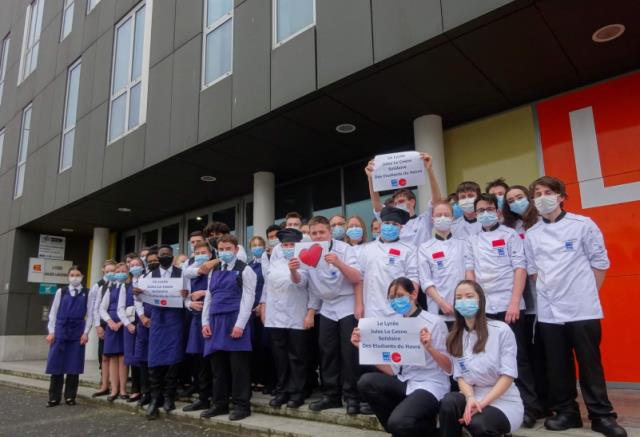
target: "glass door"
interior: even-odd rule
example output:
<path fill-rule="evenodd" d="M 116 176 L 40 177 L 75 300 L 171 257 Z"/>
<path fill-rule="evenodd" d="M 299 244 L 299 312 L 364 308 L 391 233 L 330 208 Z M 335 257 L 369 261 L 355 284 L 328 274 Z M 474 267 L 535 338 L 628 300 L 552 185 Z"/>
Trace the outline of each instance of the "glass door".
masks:
<path fill-rule="evenodd" d="M 138 230 L 134 229 L 126 232 L 121 235 L 120 244 L 120 255 L 119 259 L 124 259 L 127 253 L 138 253 L 139 247 L 138 245 L 139 241 Z"/>
<path fill-rule="evenodd" d="M 239 243 L 243 244 L 244 233 L 244 220 L 243 213 L 244 209 L 242 200 L 236 200 L 223 203 L 217 205 L 212 208 L 210 218 L 210 223 L 217 222 L 225 223 L 230 229 L 230 233 L 238 239 Z"/>

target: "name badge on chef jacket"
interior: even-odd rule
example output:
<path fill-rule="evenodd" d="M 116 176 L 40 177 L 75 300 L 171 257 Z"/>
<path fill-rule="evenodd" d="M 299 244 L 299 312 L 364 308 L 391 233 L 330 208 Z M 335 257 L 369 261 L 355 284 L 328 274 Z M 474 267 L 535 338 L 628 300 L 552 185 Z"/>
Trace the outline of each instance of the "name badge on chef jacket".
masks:
<path fill-rule="evenodd" d="M 570 239 L 572 240 L 567 240 L 563 242 L 563 251 L 567 252 L 576 250 L 575 249 L 575 245 L 576 239 Z"/>
<path fill-rule="evenodd" d="M 400 250 L 395 248 L 390 248 L 388 254 L 388 258 L 387 265 L 391 265 L 392 266 L 397 265 L 401 252 Z"/>
<path fill-rule="evenodd" d="M 503 238 L 498 240 L 493 240 L 492 242 L 492 246 L 496 253 L 496 255 L 502 257 L 506 256 L 506 244 Z"/>
<path fill-rule="evenodd" d="M 470 371 L 469 370 L 466 364 L 467 364 L 467 361 L 465 357 L 464 356 L 462 357 L 456 358 L 456 360 L 463 374 L 464 373 L 468 373 Z"/>
<path fill-rule="evenodd" d="M 438 251 L 440 252 L 436 252 L 432 253 L 432 258 L 434 262 L 437 269 L 440 270 L 445 269 L 445 258 L 446 260 L 445 253 L 442 251 Z"/>

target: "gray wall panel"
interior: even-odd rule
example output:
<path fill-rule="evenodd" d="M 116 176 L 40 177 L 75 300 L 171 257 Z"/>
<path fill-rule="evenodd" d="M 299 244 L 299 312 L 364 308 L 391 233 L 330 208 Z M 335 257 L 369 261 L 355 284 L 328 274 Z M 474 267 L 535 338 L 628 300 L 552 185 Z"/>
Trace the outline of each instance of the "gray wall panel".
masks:
<path fill-rule="evenodd" d="M 273 50 L 271 60 L 271 108 L 274 109 L 311 92 L 316 90 L 315 32 L 315 28 L 311 28 L 293 39 Z"/>
<path fill-rule="evenodd" d="M 69 171 L 62 172 L 64 173 L 59 173 L 56 179 L 56 190 L 54 208 L 60 208 L 66 205 L 69 201 L 69 193 L 70 189 L 71 175 Z M 48 164 L 53 165 L 59 170 L 59 145 L 58 147 L 58 162 L 52 162 Z M 52 145 L 53 149 L 56 147 L 55 141 Z"/>
<path fill-rule="evenodd" d="M 71 175 L 69 195 L 70 202 L 77 200 L 87 194 L 85 183 L 86 177 L 88 153 L 89 149 L 88 145 L 90 138 L 90 128 L 91 116 L 89 115 L 77 120 L 74 137 L 74 149 L 72 165 L 71 169 L 67 170 Z"/>
<path fill-rule="evenodd" d="M 371 5 L 369 0 L 351 0 L 347 2 L 340 0 L 324 0 L 316 2 L 317 16 L 316 36 L 317 50 L 317 75 L 318 87 L 322 87 L 346 76 L 369 66 L 373 63 L 373 55 L 371 21 Z"/>
<path fill-rule="evenodd" d="M 65 73 L 69 66 L 78 59 L 86 48 L 84 31 L 86 27 L 92 25 L 92 23 L 85 23 L 85 17 L 80 13 L 79 2 L 75 1 L 75 5 L 73 21 L 71 33 L 62 41 L 58 44 L 58 53 L 57 60 L 56 75 Z M 58 38 L 60 36 L 62 21 L 62 14 L 60 14 L 55 23 L 58 23 Z M 97 37 L 97 32 L 87 36 L 95 40 Z M 93 27 L 97 29 L 98 26 Z"/>
<path fill-rule="evenodd" d="M 105 187 L 120 180 L 122 177 L 123 153 L 124 139 L 119 139 L 106 147 L 104 157 L 103 168 L 102 187 Z"/>
<path fill-rule="evenodd" d="M 142 124 L 139 128 L 125 136 L 124 141 L 123 154 L 122 177 L 127 177 L 143 169 L 144 165 L 145 140 L 146 126 Z"/>
<path fill-rule="evenodd" d="M 95 14 L 99 15 L 98 31 L 98 35 L 101 36 L 105 32 L 112 29 L 117 20 L 115 14 L 115 1 L 112 0 L 108 1 L 100 1 L 93 11 L 89 15 Z"/>
<path fill-rule="evenodd" d="M 96 44 L 96 61 L 94 75 L 92 97 L 92 109 L 109 99 L 109 90 L 111 77 L 113 36 L 113 28 L 100 37 Z"/>
<path fill-rule="evenodd" d="M 86 145 L 88 151 L 87 155 L 85 191 L 89 193 L 102 188 L 103 162 L 105 153 L 106 135 L 106 128 L 108 107 L 108 103 L 105 102 L 90 113 L 90 130 L 91 134 Z"/>
<path fill-rule="evenodd" d="M 57 65 L 58 48 L 60 32 L 60 24 L 57 17 L 48 27 L 42 29 L 40 40 L 37 66 L 30 76 L 35 76 L 35 93 L 40 92 L 55 76 Z"/>
<path fill-rule="evenodd" d="M 87 114 L 92 108 L 92 99 L 96 61 L 96 46 L 92 45 L 82 54 L 81 63 L 81 70 L 79 88 L 77 112 L 77 118 L 80 118 Z"/>
<path fill-rule="evenodd" d="M 151 39 L 152 43 L 150 49 L 150 65 L 152 66 L 173 52 L 174 35 L 175 11 L 175 0 L 162 0 L 162 1 L 154 3 L 151 34 Z"/>
<path fill-rule="evenodd" d="M 13 197 L 15 174 L 15 169 L 11 169 L 1 176 L 0 177 L 0 202 L 3 206 L 0 210 L 0 232 L 6 232 L 10 227 L 11 218 L 13 206 Z"/>
<path fill-rule="evenodd" d="M 59 150 L 59 144 L 55 144 L 53 141 L 44 147 L 46 153 L 46 158 L 45 167 L 46 175 L 43 200 L 43 210 L 45 213 L 55 209 L 55 201 L 57 185 Z"/>
<path fill-rule="evenodd" d="M 0 106 L 0 126 L 6 126 L 15 113 L 16 103 L 16 89 L 14 86 L 4 85 L 2 103 Z M 17 80 L 18 70 L 18 65 L 15 65 L 6 69 L 5 84 L 15 84 Z"/>
<path fill-rule="evenodd" d="M 168 57 L 150 69 L 149 78 L 149 87 L 147 111 L 147 128 L 144 158 L 144 167 L 148 167 L 155 164 L 168 157 L 170 148 L 171 114 L 172 75 L 173 69 L 173 55 Z"/>
<path fill-rule="evenodd" d="M 200 88 L 201 42 L 200 37 L 195 37 L 176 51 L 174 55 L 171 108 L 171 134 L 170 153 L 174 154 L 196 144 L 198 133 L 198 116 Z"/>
<path fill-rule="evenodd" d="M 93 45 L 102 32 L 100 30 L 100 17 L 101 1 L 97 6 L 90 14 L 86 14 L 87 1 L 82 1 L 80 5 L 76 5 L 76 8 L 74 12 L 74 28 L 72 32 L 74 34 L 77 30 L 75 27 L 77 18 L 83 22 L 82 35 L 82 48 L 85 50 Z M 114 3 L 112 2 L 103 2 L 106 3 Z M 114 23 L 111 20 L 111 25 Z"/>
<path fill-rule="evenodd" d="M 141 1 L 139 0 L 115 0 L 115 15 L 116 20 L 120 20 L 125 15 L 135 6 Z M 154 4 L 154 5 L 159 2 L 155 2 Z"/>
<path fill-rule="evenodd" d="M 442 10 L 444 31 L 450 30 L 471 20 L 507 4 L 514 0 L 485 0 L 481 1 L 473 0 L 442 0 Z"/>
<path fill-rule="evenodd" d="M 268 112 L 270 108 L 270 95 L 271 20 L 271 11 L 270 2 L 262 0 L 247 0 L 234 10 L 234 26 L 233 103 L 232 121 L 234 128 Z"/>
<path fill-rule="evenodd" d="M 202 142 L 223 133 L 231 128 L 231 110 L 232 88 L 232 78 L 228 77 L 200 92 L 199 119 L 199 133 L 197 142 Z"/>
<path fill-rule="evenodd" d="M 176 7 L 174 48 L 178 48 L 193 38 L 193 37 L 202 32 L 203 22 L 203 1 L 185 0 L 176 0 Z"/>
<path fill-rule="evenodd" d="M 27 171 L 25 177 L 25 181 L 21 215 L 21 220 L 28 221 L 40 216 L 43 212 L 42 209 L 44 193 L 44 186 L 46 179 L 46 170 L 48 154 L 47 153 L 47 147 L 45 146 L 29 156 Z"/>
<path fill-rule="evenodd" d="M 21 121 L 21 113 L 14 117 L 5 127 L 5 136 L 4 140 L 2 162 L 0 168 L 0 175 L 4 174 L 8 170 L 15 167 L 17 162 L 19 138 Z"/>

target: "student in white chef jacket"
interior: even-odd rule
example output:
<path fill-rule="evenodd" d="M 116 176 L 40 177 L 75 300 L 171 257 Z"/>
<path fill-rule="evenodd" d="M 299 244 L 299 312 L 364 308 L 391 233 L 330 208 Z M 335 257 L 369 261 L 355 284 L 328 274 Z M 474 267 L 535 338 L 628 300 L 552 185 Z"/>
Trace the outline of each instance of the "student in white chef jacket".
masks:
<path fill-rule="evenodd" d="M 591 219 L 563 211 L 563 203 L 567 197 L 564 183 L 559 179 L 544 175 L 532 183 L 530 188 L 536 208 L 543 218 L 526 233 L 525 243 L 529 274 L 536 276 L 537 306 L 540 333 L 545 347 L 549 385 L 549 400 L 551 408 L 556 414 L 545 421 L 545 427 L 550 430 L 561 430 L 582 426 L 577 400 L 574 353 L 579 367 L 581 392 L 588 410 L 593 430 L 609 436 L 627 436 L 626 431 L 616 423 L 617 416 L 608 398 L 600 351 L 602 309 L 598 293 L 610 264 L 601 231 Z"/>
<path fill-rule="evenodd" d="M 525 337 L 523 292 L 526 280 L 526 264 L 522 239 L 513 229 L 500 225 L 499 218 L 502 214 L 498 209 L 498 202 L 496 196 L 489 194 L 482 194 L 475 200 L 477 220 L 482 224 L 482 232 L 467 239 L 467 246 L 465 254 L 466 275 L 467 279 L 477 281 L 486 293 L 487 307 L 486 306 L 487 317 L 506 322 L 514 332 L 518 346 L 517 350 L 518 376 L 516 383 L 525 406 L 524 426 L 529 428 L 535 425 L 536 419 L 542 413 L 540 404 L 536 394 L 533 373 L 529 362 Z"/>
<path fill-rule="evenodd" d="M 447 340 L 447 350 L 453 363 L 453 376 L 457 381 L 461 392 L 448 393 L 441 401 L 439 420 L 441 436 L 461 437 L 463 425 L 473 437 L 484 436 L 499 436 L 516 431 L 520 427 L 524 412 L 523 404 L 518 390 L 513 381 L 518 375 L 516 358 L 517 352 L 516 340 L 512 331 L 505 323 L 497 320 L 488 320 L 485 313 L 485 294 L 477 282 L 464 280 L 457 286 L 455 293 L 456 320 Z"/>
<path fill-rule="evenodd" d="M 270 225 L 267 229 L 266 233 L 268 246 L 267 251 L 262 255 L 261 259 L 263 275 L 267 278 L 268 276 L 270 263 L 282 258 L 283 254 L 281 250 L 280 242 L 277 237 L 277 232 L 284 228 L 292 228 L 300 231 L 302 224 L 302 216 L 297 212 L 293 211 L 286 214 L 283 226 L 279 225 Z M 301 241 L 310 241 L 310 237 L 304 233 Z"/>
<path fill-rule="evenodd" d="M 400 240 L 401 227 L 409 221 L 409 214 L 404 210 L 393 207 L 384 207 L 381 212 L 381 235 L 378 240 L 364 246 L 358 258 L 358 262 L 363 278 L 364 310 L 365 317 L 384 317 L 394 314 L 387 302 L 387 292 L 388 286 L 393 280 L 404 276 L 413 281 L 418 290 L 418 265 L 417 248 L 411 244 Z"/>
<path fill-rule="evenodd" d="M 363 398 L 367 401 L 385 430 L 395 436 L 437 436 L 436 421 L 440 401 L 449 391 L 450 384 L 448 375 L 451 374 L 451 363 L 446 350 L 447 328 L 441 318 L 423 310 L 417 304 L 418 290 L 410 279 L 401 276 L 390 283 L 388 290 L 388 304 L 395 316 L 420 318 L 424 326 L 418 334 L 425 351 L 425 366 L 407 365 L 378 365 L 377 371 L 364 374 L 358 382 L 358 388 Z M 355 328 L 351 339 L 354 346 L 359 347 L 360 331 Z"/>
<path fill-rule="evenodd" d="M 99 340 L 98 345 L 98 356 L 99 366 L 101 370 L 101 380 L 100 389 L 92 394 L 92 397 L 104 396 L 109 394 L 109 357 L 103 355 L 104 340 L 105 328 L 107 327 L 106 322 L 102 321 L 100 314 L 100 308 L 103 296 L 110 286 L 110 282 L 114 281 L 116 262 L 110 259 L 103 261 L 102 268 L 103 277 L 93 285 L 90 291 L 90 301 L 92 305 L 92 321 L 96 330 L 96 334 Z"/>
<path fill-rule="evenodd" d="M 427 309 L 430 313 L 440 315 L 446 321 L 448 326 L 452 325 L 454 318 L 453 304 L 455 287 L 465 276 L 465 261 L 464 257 L 466 244 L 465 240 L 453 236 L 451 232 L 451 226 L 453 222 L 453 211 L 449 202 L 443 201 L 434 203 L 432 219 L 435 227 L 435 236 L 418 248 L 418 264 L 420 283 L 427 293 Z"/>
<path fill-rule="evenodd" d="M 456 190 L 457 203 L 464 215 L 454 220 L 451 229 L 453 235 L 458 238 L 465 239 L 472 235 L 481 233 L 482 227 L 476 218 L 475 207 L 475 200 L 480 196 L 481 192 L 480 186 L 476 182 L 470 181 L 466 181 L 459 184 Z"/>

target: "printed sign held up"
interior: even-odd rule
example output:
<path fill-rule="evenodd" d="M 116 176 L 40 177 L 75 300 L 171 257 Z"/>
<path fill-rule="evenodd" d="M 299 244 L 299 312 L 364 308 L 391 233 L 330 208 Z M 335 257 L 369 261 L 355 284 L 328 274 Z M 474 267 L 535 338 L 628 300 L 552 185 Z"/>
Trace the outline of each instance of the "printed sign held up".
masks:
<path fill-rule="evenodd" d="M 161 278 L 145 277 L 138 280 L 138 287 L 144 292 L 139 295 L 141 300 L 146 303 L 156 306 L 175 308 L 183 308 L 183 299 L 180 292 L 183 288 L 183 279 L 179 278 Z"/>
<path fill-rule="evenodd" d="M 325 262 L 324 257 L 329 251 L 329 246 L 330 242 L 326 241 L 319 241 L 315 242 L 300 242 L 295 244 L 294 257 L 298 258 L 302 268 L 317 268 L 321 263 Z"/>
<path fill-rule="evenodd" d="M 424 322 L 418 318 L 366 318 L 360 319 L 358 325 L 360 332 L 359 359 L 360 365 L 376 365 L 385 364 L 425 366 L 425 356 L 425 352 L 420 342 L 420 331 L 424 326 Z"/>
<path fill-rule="evenodd" d="M 374 162 L 373 181 L 373 188 L 376 192 L 423 185 L 426 183 L 425 168 L 419 152 L 413 151 L 394 153 L 375 156 Z"/>

